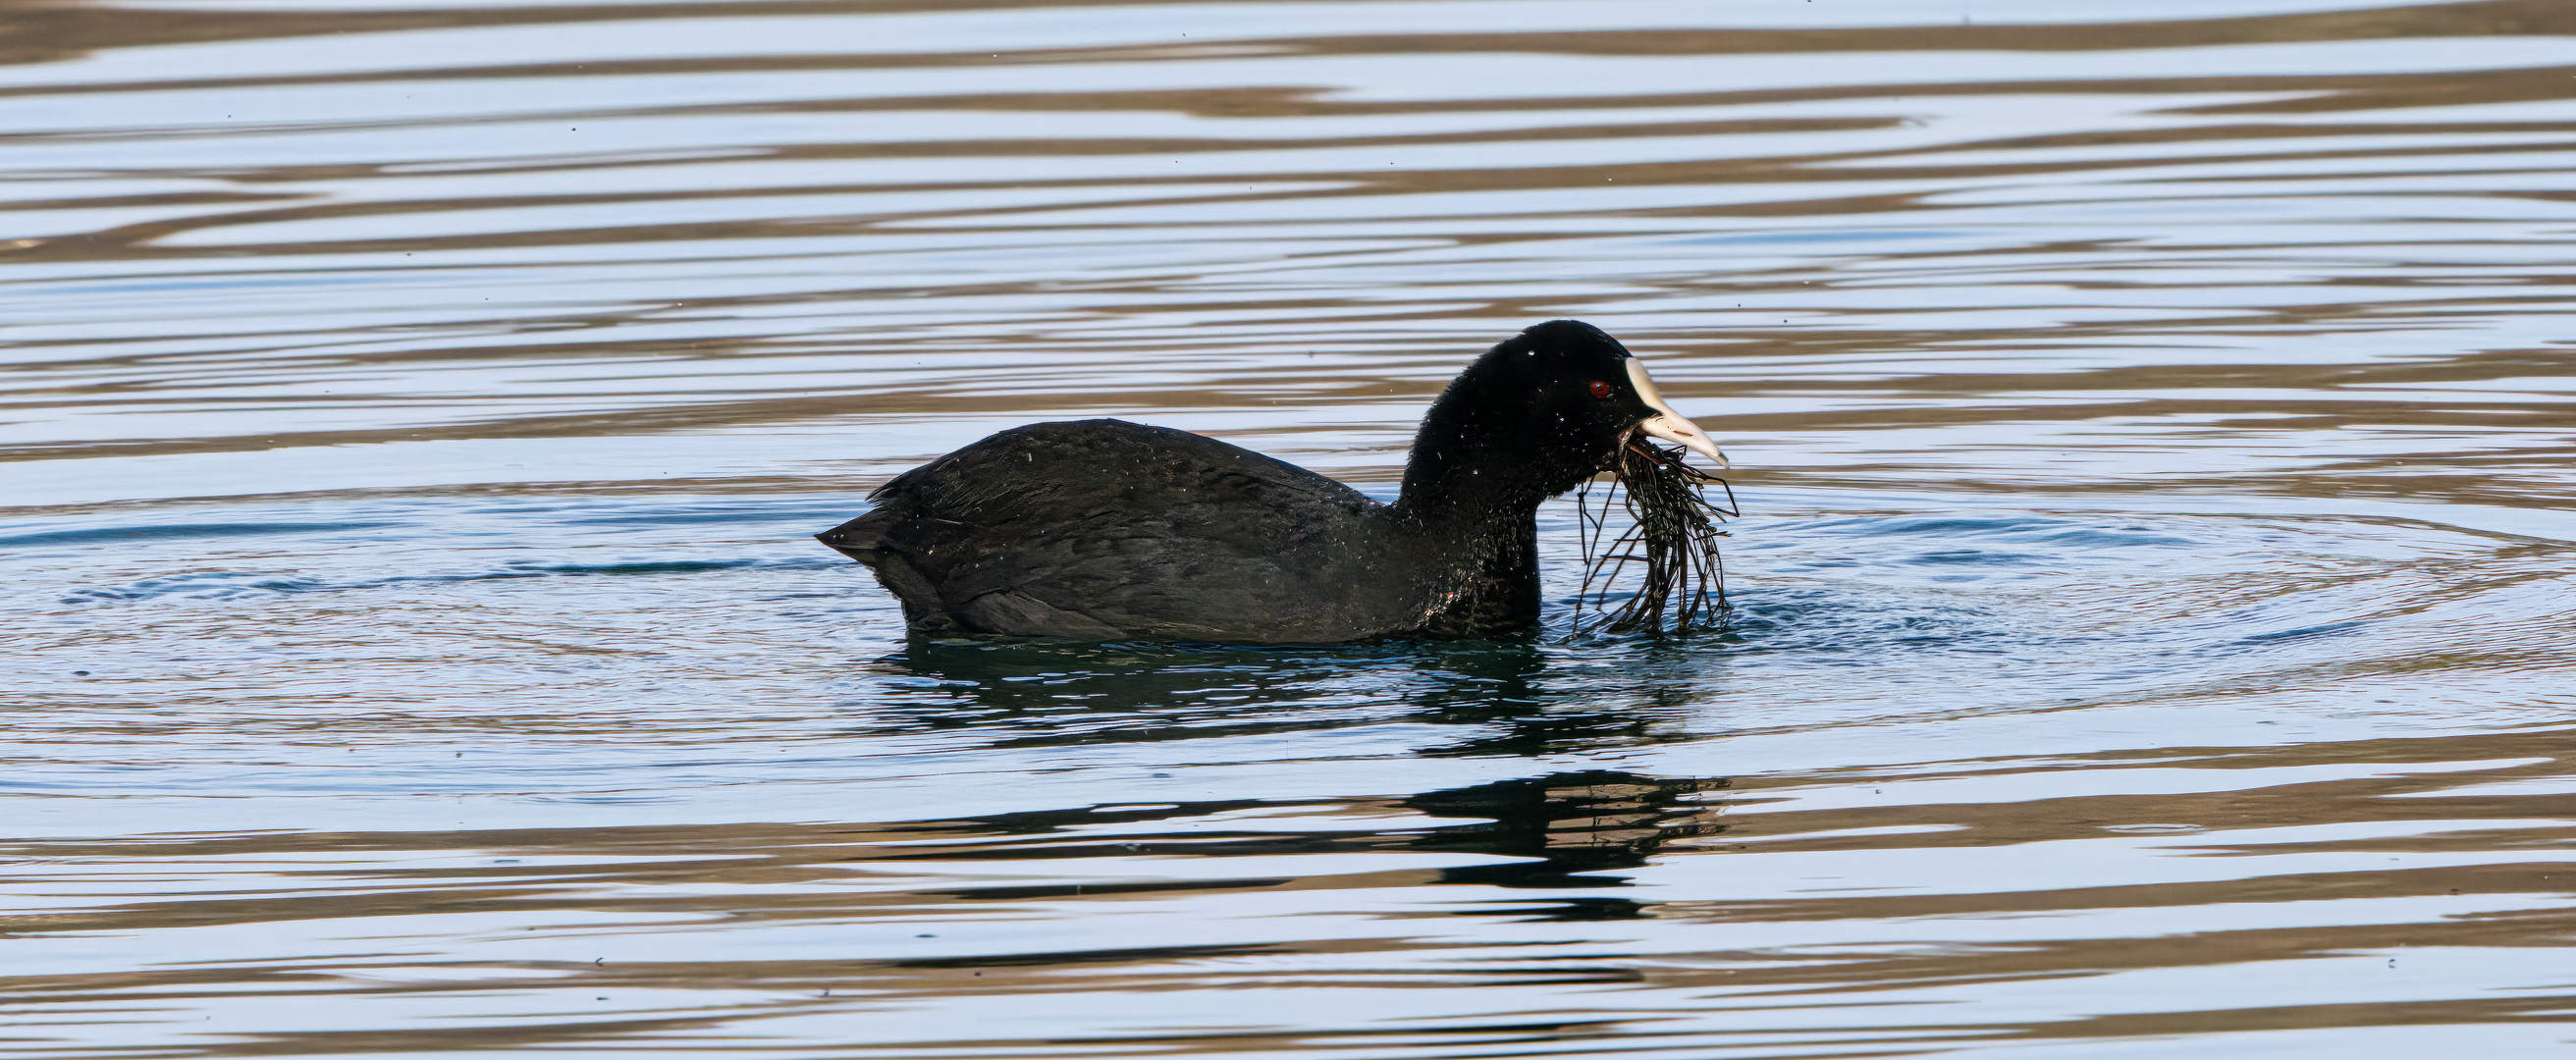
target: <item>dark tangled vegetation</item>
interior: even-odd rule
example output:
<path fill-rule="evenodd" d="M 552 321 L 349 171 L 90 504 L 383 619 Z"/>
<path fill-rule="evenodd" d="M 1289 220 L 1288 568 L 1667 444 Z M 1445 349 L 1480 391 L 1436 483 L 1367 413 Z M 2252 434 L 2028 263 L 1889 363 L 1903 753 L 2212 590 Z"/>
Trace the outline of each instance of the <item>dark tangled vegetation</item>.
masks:
<path fill-rule="evenodd" d="M 1677 633 L 1720 625 L 1727 605 L 1718 539 L 1725 536 L 1723 520 L 1739 517 L 1730 486 L 1721 478 L 1687 465 L 1684 450 L 1631 437 L 1608 470 L 1616 479 L 1596 507 L 1589 498 L 1597 482 L 1586 482 L 1574 494 L 1581 527 L 1585 572 L 1574 615 L 1573 634 Z M 1622 535 L 1604 542 L 1614 502 L 1623 505 L 1632 523 Z M 1710 500 L 1704 492 L 1713 484 L 1726 496 L 1723 506 Z M 1636 588 L 1622 595 L 1619 583 L 1633 574 Z"/>

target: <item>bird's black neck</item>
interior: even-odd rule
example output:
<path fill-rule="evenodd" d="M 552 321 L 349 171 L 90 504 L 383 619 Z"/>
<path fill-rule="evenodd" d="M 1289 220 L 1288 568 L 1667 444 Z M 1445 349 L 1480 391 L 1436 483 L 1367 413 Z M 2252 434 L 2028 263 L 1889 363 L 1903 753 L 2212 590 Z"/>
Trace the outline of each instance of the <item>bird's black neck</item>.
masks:
<path fill-rule="evenodd" d="M 1524 383 L 1511 377 L 1510 355 L 1498 351 L 1481 358 L 1449 386 L 1426 413 L 1412 446 L 1397 506 L 1398 514 L 1424 523 L 1465 527 L 1527 523 L 1543 500 L 1571 488 L 1594 470 L 1577 455 L 1553 451 L 1530 418 Z"/>
<path fill-rule="evenodd" d="M 1589 467 L 1575 467 L 1565 454 L 1550 454 L 1528 420 L 1526 400 L 1516 393 L 1523 388 L 1489 355 L 1451 384 L 1426 414 L 1414 442 L 1394 514 L 1425 551 L 1427 559 L 1448 571 L 1428 609 L 1439 616 L 1425 628 L 1449 635 L 1483 635 L 1533 624 L 1540 613 L 1534 517 L 1540 503 L 1590 474 Z"/>

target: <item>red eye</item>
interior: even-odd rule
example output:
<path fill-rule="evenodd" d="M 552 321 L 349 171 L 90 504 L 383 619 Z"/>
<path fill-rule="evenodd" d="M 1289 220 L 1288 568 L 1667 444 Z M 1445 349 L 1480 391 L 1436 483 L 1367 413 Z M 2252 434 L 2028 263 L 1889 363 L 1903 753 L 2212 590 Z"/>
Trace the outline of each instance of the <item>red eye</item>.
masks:
<path fill-rule="evenodd" d="M 1605 398 L 1611 395 L 1612 389 L 1608 383 L 1596 380 L 1590 383 L 1590 391 L 1595 398 Z"/>

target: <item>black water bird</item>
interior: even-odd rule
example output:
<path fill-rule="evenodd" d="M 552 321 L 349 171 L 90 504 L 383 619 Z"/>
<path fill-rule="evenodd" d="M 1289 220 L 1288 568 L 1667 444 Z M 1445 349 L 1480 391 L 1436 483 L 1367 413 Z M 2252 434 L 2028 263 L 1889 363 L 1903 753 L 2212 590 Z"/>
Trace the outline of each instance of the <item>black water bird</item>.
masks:
<path fill-rule="evenodd" d="M 869 494 L 873 510 L 816 537 L 871 567 L 918 633 L 1327 644 L 1400 636 L 1477 637 L 1530 628 L 1540 616 L 1535 517 L 1539 503 L 1594 476 L 1635 432 L 1668 439 L 1723 463 L 1707 435 L 1661 400 L 1641 363 L 1610 335 L 1577 320 L 1536 324 L 1478 357 L 1436 399 L 1417 430 L 1397 502 L 1383 505 L 1332 479 L 1224 442 L 1186 432 L 1108 419 L 1041 423 L 1005 430 L 903 474 Z"/>

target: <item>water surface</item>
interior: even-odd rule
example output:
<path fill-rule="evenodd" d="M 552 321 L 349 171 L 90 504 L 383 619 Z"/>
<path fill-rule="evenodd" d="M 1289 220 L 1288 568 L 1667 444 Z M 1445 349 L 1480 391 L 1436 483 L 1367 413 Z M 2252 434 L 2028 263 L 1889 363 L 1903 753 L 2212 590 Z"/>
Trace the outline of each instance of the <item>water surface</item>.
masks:
<path fill-rule="evenodd" d="M 2576 518 L 2576 267 L 2576 12 L 2557 0 L 2441 4 L 1540 0 L 931 4 L 853 0 L 675 4 L 175 0 L 16 6 L 0 21 L 0 705 L 0 1051 L 67 1058 L 673 1051 L 760 1057 L 1665 1057 L 2538 1055 L 2565 1047 L 2576 1006 Z M 1466 358 L 1519 327 L 1567 315 L 1610 328 L 1737 461 L 1730 627 L 1690 638 L 1298 648 L 913 642 L 864 571 L 810 542 L 888 476 L 1006 425 L 1105 414 L 1215 434 L 1390 496 L 1415 416 Z M 1555 620 L 1573 591 L 1573 511 L 1543 514 Z"/>

